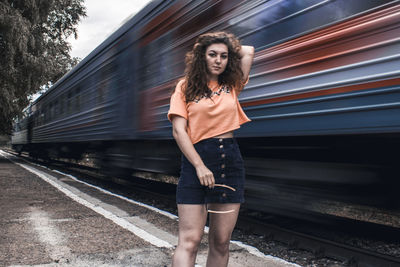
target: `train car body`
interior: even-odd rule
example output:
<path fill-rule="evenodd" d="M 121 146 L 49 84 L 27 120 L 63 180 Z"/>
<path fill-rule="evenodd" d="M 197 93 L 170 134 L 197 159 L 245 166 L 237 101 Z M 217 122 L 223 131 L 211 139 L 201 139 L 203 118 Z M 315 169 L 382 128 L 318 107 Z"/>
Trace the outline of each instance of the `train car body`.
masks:
<path fill-rule="evenodd" d="M 235 134 L 241 146 L 247 167 L 248 184 L 246 189 L 250 195 L 269 195 L 271 199 L 289 185 L 302 189 L 304 197 L 312 191 L 321 192 L 321 184 L 338 191 L 343 185 L 363 186 L 363 194 L 369 194 L 371 189 L 383 183 L 398 184 L 393 177 L 395 160 L 386 154 L 399 149 L 400 115 L 400 1 L 380 0 L 324 0 L 192 1 L 181 0 L 177 1 L 153 1 L 114 33 L 32 105 L 32 134 L 28 150 L 34 157 L 66 157 L 79 158 L 85 153 L 97 153 L 100 164 L 107 168 L 122 170 L 128 172 L 134 169 L 179 174 L 180 155 L 171 133 L 172 129 L 166 115 L 169 108 L 169 97 L 176 83 L 183 75 L 185 53 L 189 51 L 197 36 L 208 31 L 225 30 L 236 34 L 244 44 L 254 45 L 256 52 L 249 82 L 238 99 L 252 122 L 242 126 Z M 260 205 L 250 200 L 248 205 Z M 273 198 L 264 203 L 274 203 Z M 270 204 L 264 204 L 266 211 Z"/>
<path fill-rule="evenodd" d="M 12 146 L 13 150 L 14 150 L 20 153 L 21 152 L 25 149 L 27 149 L 28 143 L 29 145 L 28 138 L 28 134 L 27 121 L 25 120 L 19 120 L 14 123 L 13 135 L 12 133 L 11 140 Z"/>
<path fill-rule="evenodd" d="M 29 150 L 29 146 L 31 142 L 32 126 L 31 107 L 29 106 L 23 110 L 22 115 L 21 117 L 15 119 L 13 126 L 13 130 L 11 138 L 11 142 L 13 150 L 14 150 L 19 153 L 20 153 L 25 150 L 25 151 Z"/>

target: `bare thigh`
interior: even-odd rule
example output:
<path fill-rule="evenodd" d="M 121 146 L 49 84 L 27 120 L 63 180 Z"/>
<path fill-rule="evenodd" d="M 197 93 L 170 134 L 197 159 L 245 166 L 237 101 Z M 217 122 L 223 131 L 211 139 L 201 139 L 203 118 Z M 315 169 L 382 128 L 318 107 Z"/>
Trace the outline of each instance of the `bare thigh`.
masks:
<path fill-rule="evenodd" d="M 204 227 L 206 223 L 207 217 L 207 212 L 204 205 L 200 204 L 178 204 L 179 226 L 179 241 L 178 239 L 179 244 L 190 242 L 190 243 L 195 242 L 195 243 L 200 242 L 204 232 Z"/>
<path fill-rule="evenodd" d="M 240 205 L 239 203 L 230 203 L 222 204 L 215 203 L 207 205 L 209 209 L 217 211 L 227 211 L 234 210 L 231 212 L 219 214 L 217 213 L 210 213 L 209 231 L 209 235 L 218 240 L 230 240 L 231 234 L 236 224 L 237 218 L 239 213 Z"/>

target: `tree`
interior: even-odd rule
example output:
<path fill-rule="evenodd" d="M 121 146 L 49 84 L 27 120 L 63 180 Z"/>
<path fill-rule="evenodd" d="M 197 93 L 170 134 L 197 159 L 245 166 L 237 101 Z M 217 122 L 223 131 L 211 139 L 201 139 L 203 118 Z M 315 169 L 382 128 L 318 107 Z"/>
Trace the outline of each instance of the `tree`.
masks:
<path fill-rule="evenodd" d="M 28 96 L 38 92 L 42 86 L 56 81 L 60 78 L 77 63 L 79 59 L 70 57 L 71 45 L 65 40 L 72 35 L 77 39 L 77 25 L 81 18 L 86 16 L 86 10 L 83 4 L 84 0 L 0 0 L 0 57 L 1 61 L 0 68 L 0 133 L 10 134 L 13 118 L 20 114 L 23 109 L 29 102 Z"/>

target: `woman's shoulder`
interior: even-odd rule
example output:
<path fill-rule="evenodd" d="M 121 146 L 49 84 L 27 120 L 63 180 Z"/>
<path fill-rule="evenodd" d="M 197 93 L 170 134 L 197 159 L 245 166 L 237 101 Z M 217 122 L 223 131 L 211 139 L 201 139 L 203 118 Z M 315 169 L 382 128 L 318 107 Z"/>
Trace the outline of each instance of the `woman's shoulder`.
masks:
<path fill-rule="evenodd" d="M 186 82 L 186 78 L 180 78 L 177 83 L 175 89 L 175 91 L 182 93 L 184 93 L 184 86 Z"/>

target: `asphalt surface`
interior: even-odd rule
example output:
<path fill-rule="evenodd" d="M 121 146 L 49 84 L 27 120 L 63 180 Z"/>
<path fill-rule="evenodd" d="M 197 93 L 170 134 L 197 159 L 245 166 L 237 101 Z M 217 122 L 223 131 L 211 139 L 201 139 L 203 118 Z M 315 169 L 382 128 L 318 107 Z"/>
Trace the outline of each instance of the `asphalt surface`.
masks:
<path fill-rule="evenodd" d="M 67 175 L 36 166 L 0 150 L 0 266 L 170 266 L 172 254 L 177 242 L 178 223 L 176 216 L 136 202 L 81 182 Z M 230 247 L 230 266 L 252 266 L 298 266 L 274 257 L 262 254 L 256 249 L 233 241 Z M 196 262 L 198 266 L 205 266 L 207 254 L 207 235 L 205 233 Z"/>

